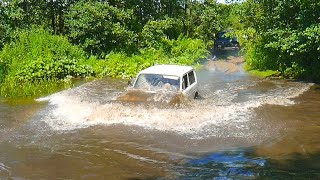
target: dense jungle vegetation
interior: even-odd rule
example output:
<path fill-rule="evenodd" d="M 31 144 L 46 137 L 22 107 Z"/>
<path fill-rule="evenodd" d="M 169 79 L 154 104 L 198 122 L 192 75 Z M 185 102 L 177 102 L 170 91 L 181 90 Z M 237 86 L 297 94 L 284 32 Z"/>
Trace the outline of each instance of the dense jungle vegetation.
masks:
<path fill-rule="evenodd" d="M 245 53 L 247 68 L 263 71 L 272 70 L 287 78 L 295 78 L 315 81 L 320 83 L 320 1 L 310 0 L 289 0 L 285 1 L 279 0 L 248 0 L 244 3 L 240 4 L 233 4 L 231 19 L 234 23 L 233 29 L 235 29 L 241 44 Z"/>
<path fill-rule="evenodd" d="M 108 76 L 115 77 L 130 78 L 142 69 L 157 63 L 164 63 L 194 65 L 198 63 L 210 53 L 207 49 L 213 46 L 214 39 L 217 33 L 229 29 L 233 29 L 232 33 L 237 36 L 246 59 L 246 66 L 248 70 L 271 71 L 288 78 L 300 78 L 316 81 L 320 81 L 320 60 L 319 56 L 320 46 L 319 38 L 320 30 L 320 2 L 312 0 L 291 0 L 287 1 L 277 0 L 263 0 L 231 1 L 229 5 L 218 3 L 214 0 L 191 1 L 191 0 L 110 0 L 103 1 L 91 0 L 87 1 L 81 0 L 0 0 L 0 95 L 9 97 L 30 96 L 36 96 L 49 93 L 58 88 L 70 85 L 73 78 L 101 77 Z"/>

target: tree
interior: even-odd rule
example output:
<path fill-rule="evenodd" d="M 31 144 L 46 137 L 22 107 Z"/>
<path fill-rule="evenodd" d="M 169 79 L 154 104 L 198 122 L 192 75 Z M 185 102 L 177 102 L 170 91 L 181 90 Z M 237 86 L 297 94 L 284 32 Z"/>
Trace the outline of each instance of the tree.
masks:
<path fill-rule="evenodd" d="M 184 1 L 184 15 L 182 19 L 184 26 L 184 33 L 188 36 L 195 38 L 199 38 L 205 41 L 210 41 L 214 39 L 216 33 L 224 29 L 224 25 L 223 18 L 226 12 L 224 7 L 225 5 L 219 4 L 214 0 L 206 0 L 202 2 L 196 1 Z"/>
<path fill-rule="evenodd" d="M 119 9 L 115 7 L 110 5 L 106 2 L 96 2 L 92 1 L 88 2 L 84 1 L 79 1 L 71 6 L 70 11 L 66 14 L 66 18 L 65 22 L 68 29 L 67 35 L 73 43 L 78 44 L 88 52 L 92 54 L 101 54 L 109 52 L 113 50 L 129 50 L 134 48 L 137 36 L 133 31 L 128 28 L 128 24 L 132 17 L 132 11 L 128 10 Z"/>
<path fill-rule="evenodd" d="M 320 46 L 319 48 L 320 21 L 319 17 L 320 13 L 320 1 L 304 0 L 306 1 L 294 0 L 285 1 L 277 0 L 272 0 L 268 1 L 262 0 L 247 0 L 243 5 L 242 13 L 240 18 L 243 22 L 243 35 L 250 30 L 255 32 L 245 47 L 247 59 L 247 63 L 251 69 L 266 70 L 270 69 L 280 71 L 283 76 L 288 77 L 310 79 L 320 81 L 320 76 L 318 70 L 320 67 Z"/>

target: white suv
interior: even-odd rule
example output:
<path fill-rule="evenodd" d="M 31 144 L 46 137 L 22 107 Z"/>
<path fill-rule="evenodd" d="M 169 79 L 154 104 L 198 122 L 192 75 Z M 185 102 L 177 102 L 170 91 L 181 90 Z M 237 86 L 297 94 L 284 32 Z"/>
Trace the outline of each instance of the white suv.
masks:
<path fill-rule="evenodd" d="M 150 91 L 157 91 L 161 90 L 170 91 L 181 92 L 185 96 L 192 98 L 196 98 L 198 95 L 198 85 L 197 76 L 194 70 L 191 66 L 171 65 L 156 65 L 143 70 L 138 74 L 133 86 L 134 90 L 135 89 Z"/>
<path fill-rule="evenodd" d="M 156 105 L 166 104 L 173 105 L 178 105 L 183 101 L 183 97 L 192 98 L 198 98 L 198 85 L 197 76 L 193 68 L 189 66 L 171 65 L 156 65 L 143 70 L 138 74 L 133 83 L 124 94 L 121 95 L 116 99 L 122 102 L 130 102 L 147 104 L 155 102 Z"/>
<path fill-rule="evenodd" d="M 129 86 L 128 90 L 118 97 L 117 96 L 117 100 L 121 102 L 142 103 L 145 105 L 153 104 L 160 107 L 163 105 L 174 105 L 174 106 L 178 105 L 183 101 L 183 97 L 192 98 L 198 98 L 198 85 L 197 76 L 193 68 L 189 66 L 169 65 L 156 65 L 143 70 L 142 70 L 133 81 L 133 85 Z"/>

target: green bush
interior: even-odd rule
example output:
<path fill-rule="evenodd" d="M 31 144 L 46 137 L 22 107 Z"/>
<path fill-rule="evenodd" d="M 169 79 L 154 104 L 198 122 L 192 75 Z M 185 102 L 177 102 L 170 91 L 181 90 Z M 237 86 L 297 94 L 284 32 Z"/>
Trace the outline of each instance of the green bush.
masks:
<path fill-rule="evenodd" d="M 28 31 L 24 30 L 16 32 L 15 41 L 5 45 L 2 52 L 0 52 L 0 78 L 1 88 L 0 95 L 7 96 L 31 96 L 39 94 L 45 94 L 41 91 L 50 92 L 65 83 L 64 79 L 70 79 L 74 77 L 84 77 L 95 76 L 102 77 L 108 75 L 112 77 L 130 78 L 136 75 L 140 71 L 155 64 L 174 64 L 193 65 L 199 63 L 201 59 L 208 55 L 205 43 L 201 40 L 188 38 L 181 36 L 175 40 L 166 39 L 165 46 L 161 45 L 156 48 L 152 47 L 145 48 L 134 54 L 127 54 L 124 52 L 113 52 L 106 56 L 105 59 L 100 60 L 95 56 L 91 56 L 88 60 L 84 51 L 78 47 L 71 44 L 65 37 L 53 35 L 49 32 L 39 28 L 34 28 Z"/>
<path fill-rule="evenodd" d="M 295 78 L 311 80 L 320 82 L 320 75 L 319 71 L 320 67 L 320 28 L 318 16 L 315 16 L 318 12 L 320 5 L 319 1 L 287 1 L 275 0 L 271 3 L 263 0 L 248 0 L 242 4 L 240 18 L 243 26 L 237 31 L 241 46 L 245 52 L 247 68 L 261 71 L 270 70 L 279 71 L 283 77 L 290 78 Z"/>
<path fill-rule="evenodd" d="M 320 58 L 319 54 L 320 50 L 319 46 L 320 42 L 319 34 L 320 34 L 320 25 L 312 25 L 302 30 L 294 30 L 290 29 L 280 30 L 271 30 L 258 35 L 246 45 L 246 63 L 249 68 L 247 69 L 268 70 L 277 70 L 281 72 L 281 75 L 287 78 L 294 78 L 311 79 L 316 81 L 320 81 L 319 69 L 320 65 Z"/>
<path fill-rule="evenodd" d="M 14 81 L 10 79 L 6 79 L 1 85 L 0 90 L 0 95 L 7 98 L 27 98 L 25 97 L 31 98 L 35 97 L 44 96 L 60 90 L 72 87 L 72 83 L 71 79 L 66 79 L 62 81 L 55 80 L 43 81 L 38 81 L 21 83 Z"/>
<path fill-rule="evenodd" d="M 182 28 L 182 24 L 181 22 L 177 20 L 172 18 L 166 17 L 165 19 L 159 20 L 149 21 L 145 24 L 141 33 L 141 46 L 144 48 L 150 48 L 163 49 L 167 51 L 172 45 L 171 39 L 177 39 L 179 36 L 181 32 L 180 31 Z"/>
<path fill-rule="evenodd" d="M 194 63 L 198 63 L 209 55 L 209 51 L 206 49 L 206 45 L 202 40 L 198 39 L 193 39 L 180 36 L 178 39 L 173 41 L 170 56 L 172 60 L 171 63 L 178 64 L 189 65 L 193 65 Z"/>
<path fill-rule="evenodd" d="M 109 54 L 106 58 L 108 70 L 108 75 L 112 77 L 130 78 L 135 76 L 141 70 L 156 64 L 173 64 L 190 65 L 194 65 L 207 56 L 209 52 L 206 49 L 206 45 L 202 40 L 180 37 L 176 40 L 168 40 L 170 46 L 168 46 L 168 51 L 161 48 L 158 49 L 150 48 L 141 49 L 139 53 L 128 56 L 127 54 L 123 53 L 113 53 Z"/>
<path fill-rule="evenodd" d="M 107 69 L 108 71 L 107 62 L 105 59 L 99 59 L 95 56 L 90 56 L 89 59 L 83 59 L 79 60 L 79 62 L 80 66 L 89 68 L 90 70 L 94 70 L 89 72 L 93 72 L 92 76 L 93 75 L 97 77 L 103 77 L 107 75 Z"/>
<path fill-rule="evenodd" d="M 113 50 L 130 50 L 136 46 L 136 40 L 137 36 L 135 32 L 131 31 L 128 26 L 129 22 L 133 16 L 133 12 L 130 10 L 120 9 L 116 7 L 109 5 L 109 3 L 105 1 L 104 2 L 94 1 L 86 1 L 82 0 L 75 3 L 70 7 L 70 11 L 66 12 L 66 20 L 65 22 L 69 32 L 67 35 L 72 42 L 82 47 L 87 53 L 96 55 L 103 56 L 103 54 L 108 53 Z"/>
<path fill-rule="evenodd" d="M 31 82 L 40 80 L 63 79 L 67 77 L 67 76 L 76 77 L 86 77 L 90 76 L 94 74 L 93 68 L 91 66 L 85 65 L 79 65 L 77 61 L 74 59 L 70 59 L 64 58 L 57 60 L 53 59 L 45 60 L 41 58 L 38 59 L 27 64 L 23 66 L 20 70 L 16 72 L 15 76 L 19 81 L 20 82 Z"/>
<path fill-rule="evenodd" d="M 145 50 L 141 50 L 139 54 L 129 56 L 122 52 L 123 53 L 113 53 L 109 54 L 106 58 L 108 70 L 108 75 L 112 77 L 129 78 L 133 77 L 140 71 L 155 64 L 164 64 L 169 62 L 169 58 L 165 55 L 164 54 L 162 50 L 152 50 L 143 49 Z"/>
<path fill-rule="evenodd" d="M 16 33 L 15 41 L 9 44 L 5 45 L 3 50 L 0 54 L 0 60 L 3 77 L 6 76 L 14 77 L 18 79 L 25 79 L 25 81 L 42 79 L 43 80 L 55 78 L 62 79 L 67 75 L 76 76 L 91 73 L 89 72 L 83 72 L 83 67 L 76 68 L 73 66 L 77 66 L 77 60 L 85 58 L 85 53 L 79 48 L 69 43 L 65 37 L 52 35 L 48 32 L 42 29 L 36 29 L 34 28 L 29 31 L 24 30 Z M 30 72 L 26 72 L 29 70 L 30 68 Z"/>
<path fill-rule="evenodd" d="M 65 79 L 69 79 L 73 77 L 86 77 L 95 75 L 95 71 L 87 62 L 84 51 L 68 42 L 66 38 L 61 36 L 51 35 L 51 33 L 40 28 L 34 28 L 28 31 L 24 30 L 16 32 L 15 41 L 5 45 L 2 52 L 0 52 L 0 78 L 1 88 L 0 95 L 7 96 L 11 96 L 24 94 L 26 96 L 38 93 L 42 94 L 40 86 L 43 86 L 44 89 L 56 89 L 55 86 L 61 86 L 61 84 L 65 84 Z M 17 93 L 19 89 L 22 93 Z"/>

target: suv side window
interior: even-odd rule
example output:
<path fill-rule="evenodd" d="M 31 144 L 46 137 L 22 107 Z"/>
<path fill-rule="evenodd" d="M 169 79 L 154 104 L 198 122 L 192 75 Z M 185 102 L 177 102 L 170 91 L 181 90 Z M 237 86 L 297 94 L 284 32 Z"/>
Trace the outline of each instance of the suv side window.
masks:
<path fill-rule="evenodd" d="M 182 85 L 182 89 L 186 89 L 188 86 L 188 78 L 186 73 L 183 77 Z"/>
<path fill-rule="evenodd" d="M 196 82 L 195 81 L 194 71 L 192 71 L 188 73 L 189 80 L 190 84 L 191 85 Z"/>

